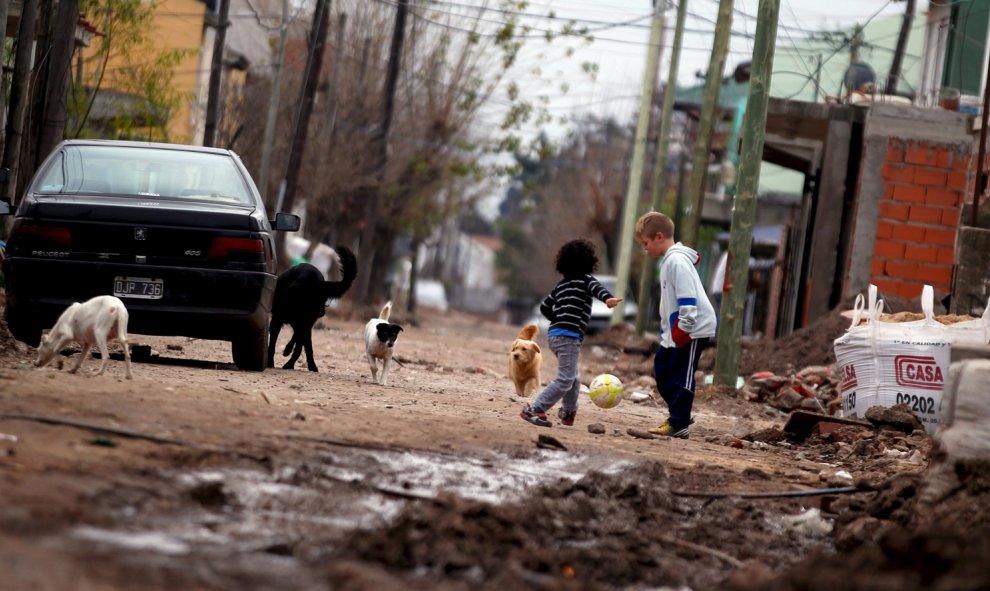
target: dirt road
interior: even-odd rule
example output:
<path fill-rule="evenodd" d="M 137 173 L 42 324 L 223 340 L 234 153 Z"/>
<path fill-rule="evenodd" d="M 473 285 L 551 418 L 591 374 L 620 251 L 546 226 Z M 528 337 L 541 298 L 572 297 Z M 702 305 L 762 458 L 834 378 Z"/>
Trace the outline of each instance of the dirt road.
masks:
<path fill-rule="evenodd" d="M 712 587 L 730 577 L 759 582 L 817 551 L 832 549 L 831 522 L 805 513 L 809 526 L 789 524 L 788 517 L 822 506 L 820 497 L 780 499 L 698 498 L 677 494 L 686 491 L 783 491 L 822 487 L 839 469 L 871 481 L 924 469 L 924 456 L 843 453 L 843 445 L 745 442 L 742 436 L 784 424 L 781 413 L 708 388 L 699 391 L 691 440 L 640 439 L 627 430 L 653 427 L 665 418 L 652 401 L 602 410 L 584 400 L 574 427 L 536 428 L 517 417 L 523 402 L 504 375 L 509 345 L 517 329 L 458 315 L 442 316 L 423 311 L 418 326 L 405 325 L 388 387 L 373 384 L 363 350 L 363 320 L 332 313 L 314 337 L 319 374 L 297 369 L 247 373 L 234 370 L 226 342 L 135 336 L 134 342 L 151 345 L 151 358 L 134 365 L 134 380 L 123 380 L 123 363 L 112 361 L 105 377 L 90 376 L 99 363 L 87 360 L 78 376 L 56 367 L 33 368 L 33 352 L 23 346 L 0 353 L 0 568 L 6 589 L 448 589 Z M 619 375 L 631 390 L 649 392 L 648 357 L 591 340 L 582 349 L 583 381 L 605 371 Z M 567 450 L 538 448 L 538 435 L 553 435 Z M 901 449 L 928 451 L 924 443 L 901 436 Z M 556 361 L 548 354 L 542 377 L 552 379 Z M 603 424 L 604 434 L 589 433 L 590 423 Z"/>

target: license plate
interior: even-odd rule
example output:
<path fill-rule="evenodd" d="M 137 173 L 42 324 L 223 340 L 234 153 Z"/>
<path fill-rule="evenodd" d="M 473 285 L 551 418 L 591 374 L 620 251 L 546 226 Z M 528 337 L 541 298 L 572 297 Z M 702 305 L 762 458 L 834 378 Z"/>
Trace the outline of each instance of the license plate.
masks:
<path fill-rule="evenodd" d="M 113 295 L 119 297 L 147 299 L 160 299 L 163 297 L 164 285 L 163 280 L 157 279 L 138 277 L 128 277 L 118 276 L 114 278 Z"/>

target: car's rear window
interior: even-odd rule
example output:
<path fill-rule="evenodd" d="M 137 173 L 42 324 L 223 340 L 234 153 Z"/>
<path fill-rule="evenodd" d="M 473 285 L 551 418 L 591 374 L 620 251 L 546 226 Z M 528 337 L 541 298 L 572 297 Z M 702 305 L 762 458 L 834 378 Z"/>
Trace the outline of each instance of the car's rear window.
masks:
<path fill-rule="evenodd" d="M 66 146 L 52 161 L 35 186 L 35 192 L 42 194 L 88 194 L 206 200 L 253 206 L 253 200 L 244 179 L 232 158 L 227 155 L 177 150 L 135 147 L 82 145 L 84 146 Z"/>

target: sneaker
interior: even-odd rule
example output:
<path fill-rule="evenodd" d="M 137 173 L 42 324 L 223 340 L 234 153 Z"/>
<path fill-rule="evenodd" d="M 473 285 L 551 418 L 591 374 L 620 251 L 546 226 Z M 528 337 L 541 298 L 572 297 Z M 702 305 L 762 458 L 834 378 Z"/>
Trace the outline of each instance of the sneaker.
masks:
<path fill-rule="evenodd" d="M 689 437 L 689 427 L 685 426 L 686 427 L 677 428 L 673 427 L 668 420 L 661 425 L 655 428 L 649 429 L 648 432 L 654 434 L 675 438 L 688 439 Z"/>
<path fill-rule="evenodd" d="M 547 418 L 545 412 L 534 412 L 529 404 L 523 407 L 523 408 L 520 414 L 521 418 L 535 425 L 545 427 L 551 427 L 552 423 Z"/>
<path fill-rule="evenodd" d="M 573 426 L 576 416 L 576 410 L 572 410 L 568 411 L 561 408 L 558 411 L 558 416 L 561 420 L 561 423 L 566 426 Z"/>

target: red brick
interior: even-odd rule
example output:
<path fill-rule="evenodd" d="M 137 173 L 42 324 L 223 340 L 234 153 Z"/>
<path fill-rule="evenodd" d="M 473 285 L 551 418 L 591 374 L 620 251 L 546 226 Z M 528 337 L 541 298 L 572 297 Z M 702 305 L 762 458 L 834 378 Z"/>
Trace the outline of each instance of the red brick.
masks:
<path fill-rule="evenodd" d="M 915 171 L 915 175 L 914 180 L 917 185 L 943 187 L 946 185 L 947 178 L 947 174 L 945 171 L 928 168 L 917 168 Z"/>
<path fill-rule="evenodd" d="M 888 260 L 885 264 L 885 274 L 890 277 L 911 280 L 915 279 L 917 274 L 918 264 L 912 262 L 900 260 Z"/>
<path fill-rule="evenodd" d="M 956 209 L 950 209 L 942 211 L 941 224 L 949 227 L 956 228 L 959 226 L 960 218 L 960 211 Z"/>
<path fill-rule="evenodd" d="M 911 166 L 907 166 L 900 164 L 896 164 L 886 163 L 882 169 L 882 178 L 886 180 L 892 181 L 909 183 L 913 182 L 916 172 L 915 168 Z"/>
<path fill-rule="evenodd" d="M 933 263 L 937 262 L 938 256 L 938 249 L 930 246 L 917 245 L 907 244 L 904 250 L 904 258 L 907 259 L 919 262 Z"/>
<path fill-rule="evenodd" d="M 937 262 L 940 264 L 947 264 L 949 265 L 954 264 L 954 248 L 939 248 L 938 253 Z"/>
<path fill-rule="evenodd" d="M 910 210 L 908 205 L 903 205 L 892 203 L 882 203 L 880 205 L 880 216 L 884 218 L 896 220 L 906 221 L 908 218 Z"/>
<path fill-rule="evenodd" d="M 930 228 L 926 228 L 924 231 L 924 241 L 930 244 L 954 246 L 956 239 L 956 230 L 952 229 Z"/>
<path fill-rule="evenodd" d="M 898 281 L 894 280 L 873 277 L 871 281 L 878 289 L 881 294 L 897 294 L 902 283 Z"/>
<path fill-rule="evenodd" d="M 966 171 L 951 171 L 947 177 L 947 188 L 964 191 L 970 188 L 969 177 Z"/>
<path fill-rule="evenodd" d="M 889 162 L 903 162 L 905 153 L 903 143 L 892 139 L 888 144 L 888 148 L 886 156 L 886 160 Z"/>
<path fill-rule="evenodd" d="M 886 240 L 877 240 L 874 250 L 874 255 L 876 256 L 892 258 L 904 258 L 905 246 L 903 243 L 899 243 Z"/>
<path fill-rule="evenodd" d="M 923 285 L 919 283 L 904 283 L 899 286 L 898 295 L 905 298 L 914 298 L 920 296 L 923 289 Z"/>
<path fill-rule="evenodd" d="M 895 240 L 900 240 L 912 242 L 921 242 L 925 240 L 926 233 L 926 229 L 920 226 L 906 225 L 897 225 L 894 226 L 892 238 Z"/>
<path fill-rule="evenodd" d="M 882 276 L 884 272 L 884 260 L 874 259 L 871 266 L 871 276 Z"/>
<path fill-rule="evenodd" d="M 950 283 L 952 276 L 952 267 L 949 265 L 919 265 L 917 269 L 918 278 L 928 283 Z"/>
<path fill-rule="evenodd" d="M 936 149 L 930 149 L 927 142 L 913 142 L 906 147 L 905 154 L 905 163 L 929 166 L 935 166 L 937 163 Z"/>
<path fill-rule="evenodd" d="M 971 154 L 968 152 L 961 153 L 953 151 L 951 166 L 953 170 L 965 171 L 969 170 L 971 164 L 973 159 Z"/>
<path fill-rule="evenodd" d="M 895 227 L 894 225 L 886 222 L 879 222 L 877 229 L 877 238 L 885 238 L 887 239 L 892 238 Z"/>
<path fill-rule="evenodd" d="M 912 205 L 910 208 L 909 220 L 911 221 L 923 223 L 936 224 L 941 223 L 942 219 L 943 210 L 925 206 Z"/>
<path fill-rule="evenodd" d="M 952 151 L 950 148 L 942 147 L 936 150 L 936 166 L 940 168 L 950 168 L 952 159 Z"/>
<path fill-rule="evenodd" d="M 951 287 L 949 283 L 930 283 L 933 287 L 936 293 L 936 294 L 946 294 L 951 292 Z M 940 299 L 938 295 L 937 295 L 936 295 L 936 299 Z"/>
<path fill-rule="evenodd" d="M 942 206 L 958 206 L 961 202 L 961 193 L 957 191 L 948 190 L 940 188 L 931 187 L 926 190 L 926 202 L 931 205 Z"/>
<path fill-rule="evenodd" d="M 926 192 L 925 188 L 921 186 L 901 185 L 893 185 L 893 199 L 897 201 L 906 202 L 922 203 L 925 202 L 926 196 Z"/>

